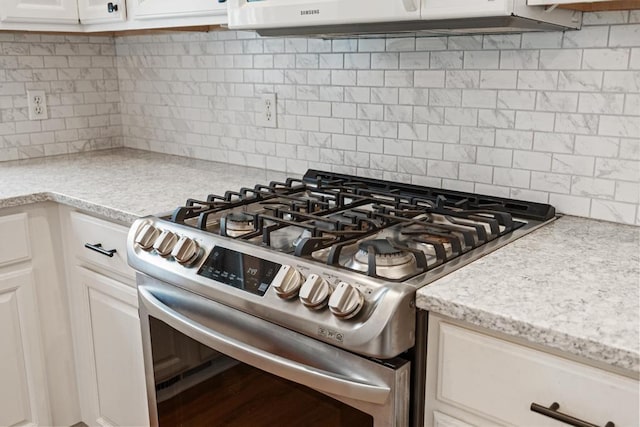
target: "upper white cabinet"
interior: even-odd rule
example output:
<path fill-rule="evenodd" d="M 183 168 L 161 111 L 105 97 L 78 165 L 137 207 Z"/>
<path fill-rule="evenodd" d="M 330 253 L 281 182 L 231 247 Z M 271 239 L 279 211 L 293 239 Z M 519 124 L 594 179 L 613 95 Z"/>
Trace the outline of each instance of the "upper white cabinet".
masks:
<path fill-rule="evenodd" d="M 24 23 L 47 24 L 78 24 L 79 18 L 77 0 L 0 0 L 0 22 L 5 23 Z"/>
<path fill-rule="evenodd" d="M 180 1 L 172 0 L 130 0 L 132 18 L 137 20 L 158 19 L 169 19 L 220 16 L 223 20 L 218 19 L 210 22 L 214 24 L 226 22 L 226 2 L 220 2 L 217 0 L 184 0 Z"/>
<path fill-rule="evenodd" d="M 92 24 L 115 23 L 125 21 L 127 17 L 125 0 L 77 0 L 80 20 L 82 24 Z"/>

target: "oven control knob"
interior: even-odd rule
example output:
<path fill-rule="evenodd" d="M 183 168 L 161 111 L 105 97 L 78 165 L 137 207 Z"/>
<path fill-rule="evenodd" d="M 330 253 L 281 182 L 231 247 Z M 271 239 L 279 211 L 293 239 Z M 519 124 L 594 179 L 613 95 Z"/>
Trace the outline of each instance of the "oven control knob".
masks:
<path fill-rule="evenodd" d="M 340 282 L 331 295 L 329 299 L 329 310 L 336 316 L 343 319 L 348 319 L 353 317 L 362 309 L 364 302 L 364 297 L 358 289 L 352 285 L 345 282 Z"/>
<path fill-rule="evenodd" d="M 283 265 L 275 277 L 272 286 L 279 297 L 283 299 L 289 299 L 294 297 L 297 295 L 300 288 L 305 279 L 299 271 L 288 265 Z"/>
<path fill-rule="evenodd" d="M 160 234 L 160 230 L 155 227 L 149 223 L 142 226 L 137 233 L 135 237 L 135 244 L 144 250 L 148 251 L 152 249 L 155 241 Z"/>
<path fill-rule="evenodd" d="M 310 274 L 307 279 L 302 285 L 299 292 L 299 298 L 306 307 L 316 310 L 322 309 L 327 303 L 331 290 L 328 282 L 316 274 Z"/>
<path fill-rule="evenodd" d="M 183 236 L 175 243 L 171 254 L 177 262 L 183 265 L 188 266 L 192 265 L 196 261 L 200 254 L 200 249 L 197 243 L 193 239 Z"/>
<path fill-rule="evenodd" d="M 153 247 L 161 256 L 166 257 L 170 256 L 172 251 L 176 244 L 178 240 L 178 236 L 174 233 L 165 229 L 158 237 L 153 245 Z"/>

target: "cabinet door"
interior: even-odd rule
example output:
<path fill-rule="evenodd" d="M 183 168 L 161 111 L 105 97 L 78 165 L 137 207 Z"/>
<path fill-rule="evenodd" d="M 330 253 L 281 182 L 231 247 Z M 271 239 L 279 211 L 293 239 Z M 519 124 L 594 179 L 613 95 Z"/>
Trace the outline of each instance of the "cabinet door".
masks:
<path fill-rule="evenodd" d="M 79 19 L 82 24 L 96 24 L 126 21 L 126 0 L 78 0 Z"/>
<path fill-rule="evenodd" d="M 40 345 L 40 333 L 35 296 L 35 284 L 31 269 L 0 274 L 0 344 L 0 422 L 2 426 L 31 425 L 51 425 L 43 356 Z"/>
<path fill-rule="evenodd" d="M 77 0 L 0 0 L 0 22 L 40 23 L 78 24 L 78 13 Z"/>
<path fill-rule="evenodd" d="M 219 15 L 226 15 L 226 2 L 219 2 L 219 0 L 184 0 L 180 1 L 170 0 L 129 0 L 134 2 L 133 15 L 133 19 L 151 19 L 174 18 L 197 17 Z"/>
<path fill-rule="evenodd" d="M 78 377 L 81 399 L 81 409 L 84 422 L 91 425 L 112 426 L 138 426 L 149 425 L 148 417 L 141 335 L 137 306 L 137 294 L 134 288 L 83 268 L 77 266 L 72 296 L 75 306 L 78 325 L 76 345 L 78 356 Z"/>

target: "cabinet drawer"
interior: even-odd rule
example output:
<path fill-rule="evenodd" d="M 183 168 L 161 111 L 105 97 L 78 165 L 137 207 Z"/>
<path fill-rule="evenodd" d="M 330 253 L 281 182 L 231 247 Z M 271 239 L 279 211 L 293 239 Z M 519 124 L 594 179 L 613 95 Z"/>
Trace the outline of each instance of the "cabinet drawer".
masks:
<path fill-rule="evenodd" d="M 26 213 L 20 213 L 11 215 L 0 216 L 0 235 L 3 242 L 0 246 L 0 266 L 27 260 L 31 258 L 31 251 L 29 242 L 28 217 Z"/>
<path fill-rule="evenodd" d="M 76 212 L 70 212 L 70 219 L 71 237 L 70 235 L 71 252 L 81 259 L 100 266 L 120 274 L 133 278 L 135 277 L 135 272 L 127 265 L 126 248 L 126 240 L 128 229 L 122 226 L 115 224 L 80 213 Z M 97 246 L 101 244 L 101 248 L 107 251 L 115 250 L 111 256 L 86 247 L 86 244 Z"/>
<path fill-rule="evenodd" d="M 540 351 L 442 322 L 440 327 L 437 382 L 437 399 L 500 424 L 536 426 L 560 426 L 564 424 L 549 417 L 531 411 L 530 407 L 533 402 L 548 407 L 555 402 L 560 405 L 558 411 L 594 424 L 604 425 L 610 420 L 618 427 L 639 425 L 639 402 L 638 381 Z"/>

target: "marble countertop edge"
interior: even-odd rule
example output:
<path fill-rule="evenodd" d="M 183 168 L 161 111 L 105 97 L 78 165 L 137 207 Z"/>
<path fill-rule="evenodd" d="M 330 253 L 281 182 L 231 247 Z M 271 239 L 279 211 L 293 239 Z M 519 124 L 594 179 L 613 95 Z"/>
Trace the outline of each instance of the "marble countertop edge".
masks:
<path fill-rule="evenodd" d="M 636 378 L 640 380 L 640 355 L 636 351 L 609 344 L 603 344 L 594 340 L 553 330 L 546 326 L 542 326 L 503 314 L 498 314 L 470 306 L 466 304 L 460 304 L 433 296 L 426 297 L 418 295 L 417 306 L 422 309 L 476 326 L 524 340 L 535 345 L 540 345 L 577 356 L 582 359 L 598 362 L 609 366 L 618 368 Z"/>
<path fill-rule="evenodd" d="M 9 208 L 45 202 L 55 202 L 79 209 L 88 213 L 92 213 L 108 219 L 120 222 L 126 225 L 133 223 L 140 215 L 124 211 L 120 209 L 107 206 L 94 202 L 70 196 L 62 193 L 52 192 L 38 192 L 36 193 L 26 194 L 4 198 L 0 200 L 0 208 Z"/>

